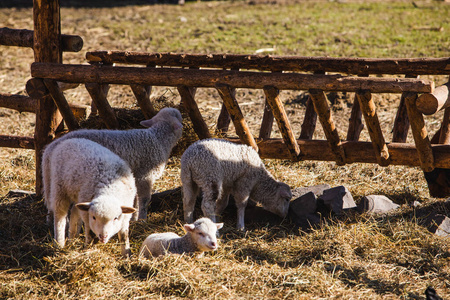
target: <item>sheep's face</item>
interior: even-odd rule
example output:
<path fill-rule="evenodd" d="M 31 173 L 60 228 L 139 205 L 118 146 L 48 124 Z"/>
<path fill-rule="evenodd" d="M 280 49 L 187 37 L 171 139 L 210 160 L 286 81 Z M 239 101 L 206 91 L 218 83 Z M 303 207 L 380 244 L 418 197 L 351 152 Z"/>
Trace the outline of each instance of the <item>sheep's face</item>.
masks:
<path fill-rule="evenodd" d="M 283 218 L 287 216 L 290 202 L 292 195 L 290 187 L 286 184 L 281 182 L 278 182 L 278 188 L 272 201 L 268 201 L 263 205 L 264 209 L 265 209 Z"/>
<path fill-rule="evenodd" d="M 129 222 L 132 213 L 136 211 L 135 208 L 116 205 L 105 205 L 106 201 L 93 201 L 91 202 L 80 203 L 76 205 L 77 208 L 88 213 L 89 223 L 90 230 L 98 237 L 100 243 L 107 243 L 111 237 L 118 233 L 122 229 L 124 222 Z"/>
<path fill-rule="evenodd" d="M 186 231 L 190 234 L 192 239 L 197 246 L 199 251 L 213 251 L 217 250 L 218 246 L 217 237 L 217 230 L 223 227 L 223 223 L 213 223 L 210 219 L 206 218 L 202 218 L 191 224 L 185 224 L 184 227 Z"/>

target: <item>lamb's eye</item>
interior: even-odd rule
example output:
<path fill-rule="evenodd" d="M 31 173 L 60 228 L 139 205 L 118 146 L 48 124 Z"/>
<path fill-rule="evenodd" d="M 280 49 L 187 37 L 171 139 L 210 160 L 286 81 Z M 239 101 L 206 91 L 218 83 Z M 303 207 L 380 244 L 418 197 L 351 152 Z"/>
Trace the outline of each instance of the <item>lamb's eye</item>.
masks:
<path fill-rule="evenodd" d="M 120 217 L 115 217 L 114 219 L 116 222 L 119 218 Z"/>
<path fill-rule="evenodd" d="M 198 235 L 202 237 L 204 237 L 204 233 L 200 232 L 198 232 Z"/>
<path fill-rule="evenodd" d="M 93 220 L 96 220 L 95 216 L 92 216 Z"/>

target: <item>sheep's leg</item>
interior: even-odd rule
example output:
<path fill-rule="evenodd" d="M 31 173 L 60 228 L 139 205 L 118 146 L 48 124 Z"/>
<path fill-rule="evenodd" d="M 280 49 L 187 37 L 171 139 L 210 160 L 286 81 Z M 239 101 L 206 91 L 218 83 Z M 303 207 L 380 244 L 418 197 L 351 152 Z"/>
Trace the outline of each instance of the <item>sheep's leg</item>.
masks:
<path fill-rule="evenodd" d="M 67 211 L 66 213 L 62 212 L 55 212 L 53 213 L 54 217 L 54 233 L 55 239 L 58 245 L 62 248 L 64 248 L 65 244 L 65 235 Z"/>
<path fill-rule="evenodd" d="M 229 194 L 225 194 L 221 196 L 223 197 L 219 197 L 216 202 L 216 207 L 215 212 L 217 216 L 221 215 L 228 205 L 229 201 Z"/>
<path fill-rule="evenodd" d="M 189 223 L 193 223 L 194 221 L 194 214 L 193 214 L 195 206 L 196 200 L 199 190 L 199 189 L 196 183 L 192 181 L 188 182 L 184 182 L 183 185 L 183 204 L 184 218 L 185 222 Z"/>
<path fill-rule="evenodd" d="M 69 224 L 69 239 L 73 239 L 77 237 L 80 231 L 80 214 L 79 216 L 78 210 L 74 205 L 71 209 L 70 213 Z"/>
<path fill-rule="evenodd" d="M 237 227 L 236 225 L 237 230 L 244 231 L 245 229 L 245 208 L 246 208 L 249 197 L 249 195 L 235 195 L 235 201 L 237 209 Z"/>
<path fill-rule="evenodd" d="M 92 242 L 92 238 L 90 233 L 89 218 L 89 213 L 82 211 L 84 212 L 78 212 L 80 213 L 83 220 L 85 232 L 85 247 L 86 247 Z"/>
<path fill-rule="evenodd" d="M 202 188 L 203 194 L 202 204 L 201 205 L 204 216 L 208 217 L 209 218 L 214 222 L 216 222 L 216 202 L 221 196 L 221 187 L 219 184 L 213 183 L 211 185 L 205 188 Z"/>
<path fill-rule="evenodd" d="M 138 212 L 134 213 L 132 219 L 135 220 L 146 220 L 147 218 L 148 205 L 149 205 L 151 200 L 152 182 L 149 180 L 141 180 L 136 182 L 137 194 L 138 201 L 135 202 L 135 204 L 137 211 Z"/>
<path fill-rule="evenodd" d="M 128 227 L 127 229 L 119 231 L 118 235 L 119 241 L 121 244 L 121 252 L 123 257 L 129 257 L 131 254 L 129 238 L 129 232 Z"/>

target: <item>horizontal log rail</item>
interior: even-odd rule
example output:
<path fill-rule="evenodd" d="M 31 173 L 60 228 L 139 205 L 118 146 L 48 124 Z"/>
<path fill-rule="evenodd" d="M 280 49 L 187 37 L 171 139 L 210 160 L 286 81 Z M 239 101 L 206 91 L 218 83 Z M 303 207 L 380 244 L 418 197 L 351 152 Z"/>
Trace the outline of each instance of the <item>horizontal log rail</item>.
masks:
<path fill-rule="evenodd" d="M 319 89 L 327 91 L 340 91 L 355 92 L 359 90 L 369 90 L 374 93 L 399 93 L 407 91 L 422 93 L 432 93 L 434 89 L 434 82 L 429 80 L 409 78 L 354 77 L 350 76 L 313 74 L 253 72 L 247 71 L 217 70 L 175 69 L 139 67 L 104 66 L 78 65 L 34 62 L 31 66 L 31 73 L 32 77 L 45 78 L 65 82 L 80 83 L 137 84 L 163 86 L 175 86 L 184 85 L 190 87 L 206 87 L 213 88 L 218 84 L 226 84 L 235 88 L 248 88 L 261 89 L 269 85 L 274 86 L 281 90 L 298 90 Z"/>
<path fill-rule="evenodd" d="M 179 67 L 193 67 L 239 69 L 253 69 L 271 71 L 280 71 L 333 72 L 359 75 L 380 74 L 391 74 L 446 75 L 450 74 L 450 57 L 438 58 L 342 58 L 320 57 L 279 56 L 217 54 L 202 55 L 198 54 L 156 53 L 134 52 L 128 51 L 91 51 L 86 53 L 86 59 L 93 64 L 98 62 L 111 63 L 138 64 L 147 65 L 152 64 L 160 66 Z"/>
<path fill-rule="evenodd" d="M 377 163 L 377 156 L 374 151 L 373 146 L 371 142 L 342 141 L 340 145 L 344 150 L 345 154 L 345 163 Z M 301 161 L 313 160 L 335 162 L 335 155 L 326 140 L 302 140 L 298 139 L 297 142 L 302 152 Z M 406 143 L 386 143 L 390 156 L 389 165 L 402 165 L 420 167 L 419 155 L 414 144 Z M 273 138 L 269 139 L 256 139 L 261 158 L 276 159 L 290 159 L 291 155 L 283 140 L 278 138 Z M 431 147 L 434 157 L 434 166 L 440 168 L 450 168 L 450 145 L 438 144 L 432 144 Z M 233 143 L 242 143 L 238 138 L 225 138 Z"/>
<path fill-rule="evenodd" d="M 0 135 L 0 147 L 15 148 L 31 149 L 35 150 L 34 138 L 30 137 L 16 136 Z"/>
<path fill-rule="evenodd" d="M 443 109 L 450 107 L 450 82 L 436 88 L 434 92 L 428 94 L 428 93 L 422 95 L 418 98 L 416 102 L 417 108 L 420 112 L 426 115 L 431 115 Z"/>
<path fill-rule="evenodd" d="M 32 48 L 34 47 L 34 30 L 18 29 L 12 29 L 5 27 L 0 29 L 0 45 L 9 46 L 27 47 Z M 83 45 L 83 40 L 80 36 L 74 35 L 67 35 L 63 34 L 61 37 L 61 41 L 62 51 L 69 52 L 78 52 L 82 49 Z"/>

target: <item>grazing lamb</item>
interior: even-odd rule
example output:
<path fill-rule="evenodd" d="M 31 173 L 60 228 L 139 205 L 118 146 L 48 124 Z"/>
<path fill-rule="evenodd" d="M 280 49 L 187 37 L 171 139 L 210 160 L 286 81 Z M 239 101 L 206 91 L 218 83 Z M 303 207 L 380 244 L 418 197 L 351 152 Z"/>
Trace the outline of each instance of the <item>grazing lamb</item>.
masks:
<path fill-rule="evenodd" d="M 292 196 L 290 188 L 287 184 L 276 181 L 266 169 L 257 152 L 252 148 L 246 145 L 240 145 L 218 139 L 205 139 L 192 144 L 183 154 L 181 160 L 181 177 L 183 188 L 184 219 L 188 223 L 192 222 L 195 203 L 200 188 L 203 193 L 202 208 L 203 214 L 215 221 L 217 215 L 221 214 L 228 204 L 229 195 L 233 194 L 237 207 L 237 229 L 244 230 L 244 212 L 249 198 L 262 204 L 263 208 L 282 217 L 287 215 L 290 200 Z"/>
<path fill-rule="evenodd" d="M 142 129 L 120 130 L 98 130 L 86 129 L 73 131 L 54 141 L 46 147 L 46 151 L 50 152 L 63 140 L 74 138 L 83 138 L 91 140 L 98 143 L 112 151 L 126 161 L 129 165 L 135 178 L 138 198 L 135 205 L 138 211 L 138 217 L 134 215 L 134 219 L 146 219 L 147 215 L 147 209 L 150 202 L 153 183 L 162 175 L 167 161 L 172 149 L 181 137 L 182 133 L 182 117 L 179 111 L 174 108 L 163 108 L 151 119 L 142 121 L 141 125 L 148 128 Z M 45 174 L 48 171 L 44 166 L 43 171 L 43 178 L 51 178 Z M 43 164 L 49 166 L 50 164 L 44 157 Z M 46 193 L 44 198 L 49 199 Z"/>
<path fill-rule="evenodd" d="M 200 218 L 192 224 L 185 224 L 184 227 L 186 233 L 183 237 L 171 232 L 150 234 L 144 241 L 140 250 L 140 256 L 147 258 L 151 256 L 157 257 L 158 256 L 172 253 L 176 254 L 200 252 L 217 250 L 218 246 L 216 235 L 217 234 L 217 230 L 223 228 L 223 223 L 215 223 L 207 218 Z"/>
<path fill-rule="evenodd" d="M 94 232 L 101 243 L 107 243 L 110 238 L 117 233 L 122 244 L 122 256 L 130 255 L 130 247 L 128 234 L 129 222 L 136 209 L 132 207 L 136 194 L 135 182 L 130 169 L 126 162 L 105 147 L 86 139 L 73 138 L 61 141 L 50 151 L 45 150 L 43 155 L 46 171 L 44 175 L 44 191 L 48 197 L 46 201 L 47 208 L 54 215 L 54 234 L 56 242 L 63 248 L 65 244 L 66 219 L 71 206 L 73 205 L 69 226 L 69 238 L 73 238 L 78 231 L 78 223 L 80 215 L 83 220 L 85 227 L 85 242 L 87 246 L 91 241 L 90 231 Z"/>

